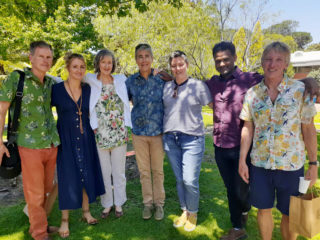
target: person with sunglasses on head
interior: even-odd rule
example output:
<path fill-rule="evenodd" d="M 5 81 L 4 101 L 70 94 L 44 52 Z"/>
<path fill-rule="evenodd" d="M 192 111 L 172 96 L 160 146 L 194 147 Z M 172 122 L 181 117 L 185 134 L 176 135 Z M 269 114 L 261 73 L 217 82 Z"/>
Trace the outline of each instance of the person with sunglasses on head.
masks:
<path fill-rule="evenodd" d="M 199 176 L 205 147 L 204 130 L 204 126 L 201 113 L 203 106 L 211 104 L 212 98 L 206 83 L 188 76 L 187 72 L 188 66 L 188 61 L 185 53 L 179 50 L 173 52 L 169 59 L 169 64 L 175 80 L 165 84 L 163 92 L 164 114 L 163 124 L 164 130 L 163 140 L 164 144 L 164 149 L 169 159 L 171 166 L 176 178 L 176 184 L 182 215 L 174 221 L 173 226 L 178 227 L 184 226 L 184 231 L 193 231 L 196 227 L 198 209 L 200 192 L 199 191 Z"/>

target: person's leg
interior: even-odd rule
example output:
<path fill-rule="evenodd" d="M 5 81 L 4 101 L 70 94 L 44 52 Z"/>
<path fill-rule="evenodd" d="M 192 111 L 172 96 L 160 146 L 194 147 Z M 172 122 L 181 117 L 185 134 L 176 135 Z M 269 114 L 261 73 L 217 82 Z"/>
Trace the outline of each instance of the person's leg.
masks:
<path fill-rule="evenodd" d="M 199 178 L 201 167 L 202 160 L 204 152 L 204 136 L 192 136 L 184 134 L 180 134 L 179 140 L 181 144 L 182 152 L 182 168 L 183 182 L 185 190 L 185 196 L 187 211 L 190 213 L 196 213 L 198 212 L 200 192 L 199 189 Z"/>
<path fill-rule="evenodd" d="M 57 153 L 58 149 L 57 147 L 52 147 L 47 149 L 43 149 L 45 156 L 45 162 L 44 166 L 45 174 L 45 194 L 46 192 L 45 206 L 44 206 L 47 216 L 48 216 L 51 211 L 56 198 L 58 193 L 58 186 L 54 181 L 55 172 L 56 166 Z"/>
<path fill-rule="evenodd" d="M 185 190 L 185 197 L 187 210 L 188 214 L 186 223 L 184 227 L 184 231 L 192 231 L 196 228 L 197 220 L 197 215 L 199 204 L 200 191 L 199 190 L 199 178 L 204 151 L 204 136 L 192 136 L 184 134 L 180 134 L 180 141 L 183 154 L 182 155 L 182 160 L 183 182 Z"/>
<path fill-rule="evenodd" d="M 152 207 L 153 203 L 152 183 L 151 178 L 150 156 L 150 146 L 146 136 L 140 136 L 132 134 L 133 145 L 135 150 L 136 155 L 136 159 L 140 175 L 140 180 L 142 188 L 143 202 L 144 206 Z"/>
<path fill-rule="evenodd" d="M 299 177 L 304 176 L 304 166 L 298 170 L 294 171 L 286 171 L 276 170 L 275 182 L 277 193 L 277 206 L 278 210 L 282 213 L 282 218 L 280 228 L 281 226 L 281 231 L 283 239 L 288 240 L 296 239 L 298 234 L 289 231 L 289 214 L 290 196 L 295 196 L 299 195 Z"/>
<path fill-rule="evenodd" d="M 94 218 L 93 217 L 90 212 L 89 205 L 89 200 L 86 192 L 84 188 L 83 190 L 83 196 L 82 207 L 83 215 L 82 219 L 88 223 L 86 224 L 93 225 L 94 225 L 98 223 L 98 220 Z"/>
<path fill-rule="evenodd" d="M 237 178 L 238 173 L 238 169 L 239 153 L 239 148 L 234 148 L 228 149 L 222 148 L 215 146 L 215 157 L 218 168 L 221 176 L 224 182 L 224 184 L 227 190 L 227 195 L 230 215 L 231 223 L 234 228 L 242 228 L 241 220 L 242 212 L 242 208 L 240 200 L 238 196 L 240 191 L 237 181 L 240 178 Z"/>
<path fill-rule="evenodd" d="M 98 150 L 99 159 L 105 188 L 105 192 L 106 193 L 101 196 L 100 195 L 101 204 L 104 208 L 103 212 L 102 214 L 103 218 L 107 217 L 111 208 L 113 205 L 113 195 L 111 179 L 111 154 L 109 149 L 103 149 L 97 148 Z"/>
<path fill-rule="evenodd" d="M 266 169 L 259 167 L 251 166 L 250 171 L 250 198 L 252 205 L 258 209 L 257 219 L 262 240 L 271 240 L 272 238 L 273 225 L 272 210 L 274 205 L 275 195 L 276 188 L 275 190 L 274 179 L 275 171 Z"/>
<path fill-rule="evenodd" d="M 271 240 L 272 238 L 272 234 L 274 225 L 273 220 L 272 213 L 272 209 L 258 209 L 257 218 L 259 229 L 262 240 Z"/>
<path fill-rule="evenodd" d="M 182 152 L 180 144 L 178 140 L 173 134 L 169 133 L 163 135 L 163 141 L 164 149 L 167 155 L 172 169 L 176 179 L 176 187 L 179 200 L 180 204 L 180 206 L 183 211 L 186 210 L 185 193 L 183 181 L 182 168 Z"/>
<path fill-rule="evenodd" d="M 45 203 L 45 208 L 44 206 L 47 216 L 49 216 L 51 212 L 53 207 L 58 194 L 58 184 L 56 183 L 55 182 L 51 191 L 47 197 Z"/>
<path fill-rule="evenodd" d="M 150 150 L 151 160 L 152 180 L 153 186 L 152 191 L 153 189 L 153 196 L 155 206 L 159 206 L 163 207 L 164 205 L 165 200 L 164 179 L 163 165 L 164 155 L 163 144 L 162 139 L 162 135 L 158 135 L 158 136 L 149 137 L 150 139 Z"/>
<path fill-rule="evenodd" d="M 70 235 L 69 228 L 69 210 L 63 210 L 61 211 L 62 213 L 61 222 L 59 230 L 59 235 L 63 238 L 65 238 L 69 236 Z"/>
<path fill-rule="evenodd" d="M 35 240 L 42 239 L 48 236 L 47 229 L 47 217 L 46 212 L 44 208 L 45 198 L 45 166 L 44 160 L 45 156 L 41 149 L 32 149 L 21 147 L 19 147 L 19 152 L 21 160 L 22 168 L 23 183 L 23 187 L 25 199 L 28 205 L 28 210 L 30 226 L 29 232 Z M 53 176 L 52 174 L 51 185 L 53 181 Z"/>
<path fill-rule="evenodd" d="M 289 231 L 289 217 L 288 215 L 282 214 L 281 225 L 280 225 L 282 237 L 285 240 L 296 240 L 298 235 L 296 233 L 292 232 Z"/>
<path fill-rule="evenodd" d="M 154 203 L 155 205 L 155 209 L 154 218 L 157 220 L 162 220 L 164 216 L 164 212 L 163 208 L 165 201 L 164 178 L 163 166 L 164 154 L 162 138 L 162 135 L 157 135 L 159 136 L 154 136 L 150 137 L 150 149 L 151 161 L 152 181 L 153 187 L 152 187 Z"/>
<path fill-rule="evenodd" d="M 126 180 L 125 171 L 126 157 L 126 153 L 127 145 L 125 144 L 123 145 L 115 148 L 111 150 L 111 163 L 112 167 L 113 185 L 114 199 L 114 203 L 116 207 L 116 211 L 119 213 L 122 212 L 122 206 L 126 201 L 127 200 L 126 193 Z"/>

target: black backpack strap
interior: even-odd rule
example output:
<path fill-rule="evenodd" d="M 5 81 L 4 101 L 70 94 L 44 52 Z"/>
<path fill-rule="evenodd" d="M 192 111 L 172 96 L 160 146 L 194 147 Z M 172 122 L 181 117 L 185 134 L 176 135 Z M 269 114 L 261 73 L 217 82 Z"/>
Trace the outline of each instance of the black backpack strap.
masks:
<path fill-rule="evenodd" d="M 8 141 L 9 144 L 12 143 L 16 142 L 18 125 L 19 125 L 18 120 L 20 114 L 21 108 L 22 99 L 23 95 L 23 91 L 25 74 L 24 72 L 19 70 L 14 70 L 18 72 L 20 76 L 16 93 L 15 97 L 12 102 L 15 101 L 15 106 L 12 123 L 11 120 L 10 115 L 9 113 L 8 125 L 8 129 L 7 133 Z"/>

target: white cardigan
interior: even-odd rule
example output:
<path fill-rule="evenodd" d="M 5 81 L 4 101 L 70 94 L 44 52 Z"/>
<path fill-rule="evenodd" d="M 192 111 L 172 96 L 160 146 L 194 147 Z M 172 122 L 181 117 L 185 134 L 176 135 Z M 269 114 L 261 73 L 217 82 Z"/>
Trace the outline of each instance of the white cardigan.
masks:
<path fill-rule="evenodd" d="M 84 78 L 84 82 L 88 83 L 90 85 L 91 89 L 91 93 L 89 106 L 90 110 L 90 124 L 92 128 L 92 129 L 96 129 L 98 126 L 98 122 L 97 115 L 95 110 L 95 106 L 97 103 L 101 95 L 102 87 L 102 83 L 101 81 L 97 79 L 97 74 L 87 73 L 85 77 Z M 125 82 L 127 78 L 125 75 L 121 74 L 117 75 L 113 75 L 114 81 L 115 90 L 117 94 L 120 98 L 121 100 L 124 104 L 124 117 L 125 125 L 129 127 L 132 127 L 131 118 L 130 107 L 127 90 Z"/>

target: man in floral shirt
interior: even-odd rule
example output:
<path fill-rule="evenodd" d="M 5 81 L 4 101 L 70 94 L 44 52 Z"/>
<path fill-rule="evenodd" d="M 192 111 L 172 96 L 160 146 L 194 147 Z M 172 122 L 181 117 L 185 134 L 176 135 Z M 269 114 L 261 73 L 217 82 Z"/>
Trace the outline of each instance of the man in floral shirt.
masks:
<path fill-rule="evenodd" d="M 52 188 L 57 154 L 57 146 L 60 142 L 55 123 L 51 109 L 51 88 L 54 83 L 53 79 L 46 76 L 45 75 L 52 65 L 53 55 L 52 47 L 45 42 L 41 41 L 30 43 L 30 53 L 29 57 L 32 67 L 31 69 L 25 68 L 24 86 L 18 130 L 17 142 L 21 159 L 24 195 L 28 206 L 30 229 L 29 231 L 33 238 L 37 240 L 49 239 L 47 230 L 48 226 L 46 212 L 44 208 L 44 204 L 46 199 L 46 194 L 50 192 Z M 0 133 L 2 137 L 6 114 L 16 94 L 19 77 L 19 72 L 13 72 L 1 83 L 0 92 Z M 3 154 L 9 155 L 8 149 L 5 147 L 1 137 L 0 146 L 0 165 L 1 163 Z M 10 108 L 10 113 L 12 118 L 14 108 Z"/>
<path fill-rule="evenodd" d="M 164 109 L 162 99 L 163 89 L 165 82 L 161 79 L 159 74 L 154 75 L 151 67 L 153 60 L 152 50 L 149 44 L 142 44 L 136 45 L 135 54 L 136 62 L 140 71 L 132 75 L 127 79 L 126 83 L 129 100 L 132 100 L 133 108 L 131 113 L 132 125 L 132 139 L 136 154 L 137 164 L 139 169 L 142 188 L 143 201 L 144 207 L 142 215 L 143 219 L 150 219 L 155 206 L 154 218 L 161 221 L 165 215 L 163 209 L 165 198 L 163 164 L 164 153 L 162 143 L 163 121 L 163 115 Z"/>
<path fill-rule="evenodd" d="M 273 224 L 272 209 L 276 197 L 277 207 L 282 214 L 281 231 L 283 239 L 296 239 L 296 234 L 289 231 L 289 203 L 291 195 L 298 195 L 299 177 L 304 175 L 305 147 L 309 158 L 309 167 L 305 178 L 311 180 L 311 187 L 318 178 L 317 159 L 317 138 L 313 118 L 316 113 L 315 107 L 310 98 L 303 99 L 305 89 L 304 84 L 299 81 L 289 79 L 285 73 L 290 61 L 290 50 L 286 44 L 279 42 L 274 42 L 267 46 L 264 51 L 261 60 L 264 73 L 264 80 L 247 91 L 240 117 L 245 122 L 242 129 L 239 165 L 239 174 L 247 184 L 250 180 L 251 202 L 258 210 L 257 218 L 262 239 L 272 239 Z M 252 166 L 249 173 L 246 158 L 252 142 L 251 160 Z"/>

